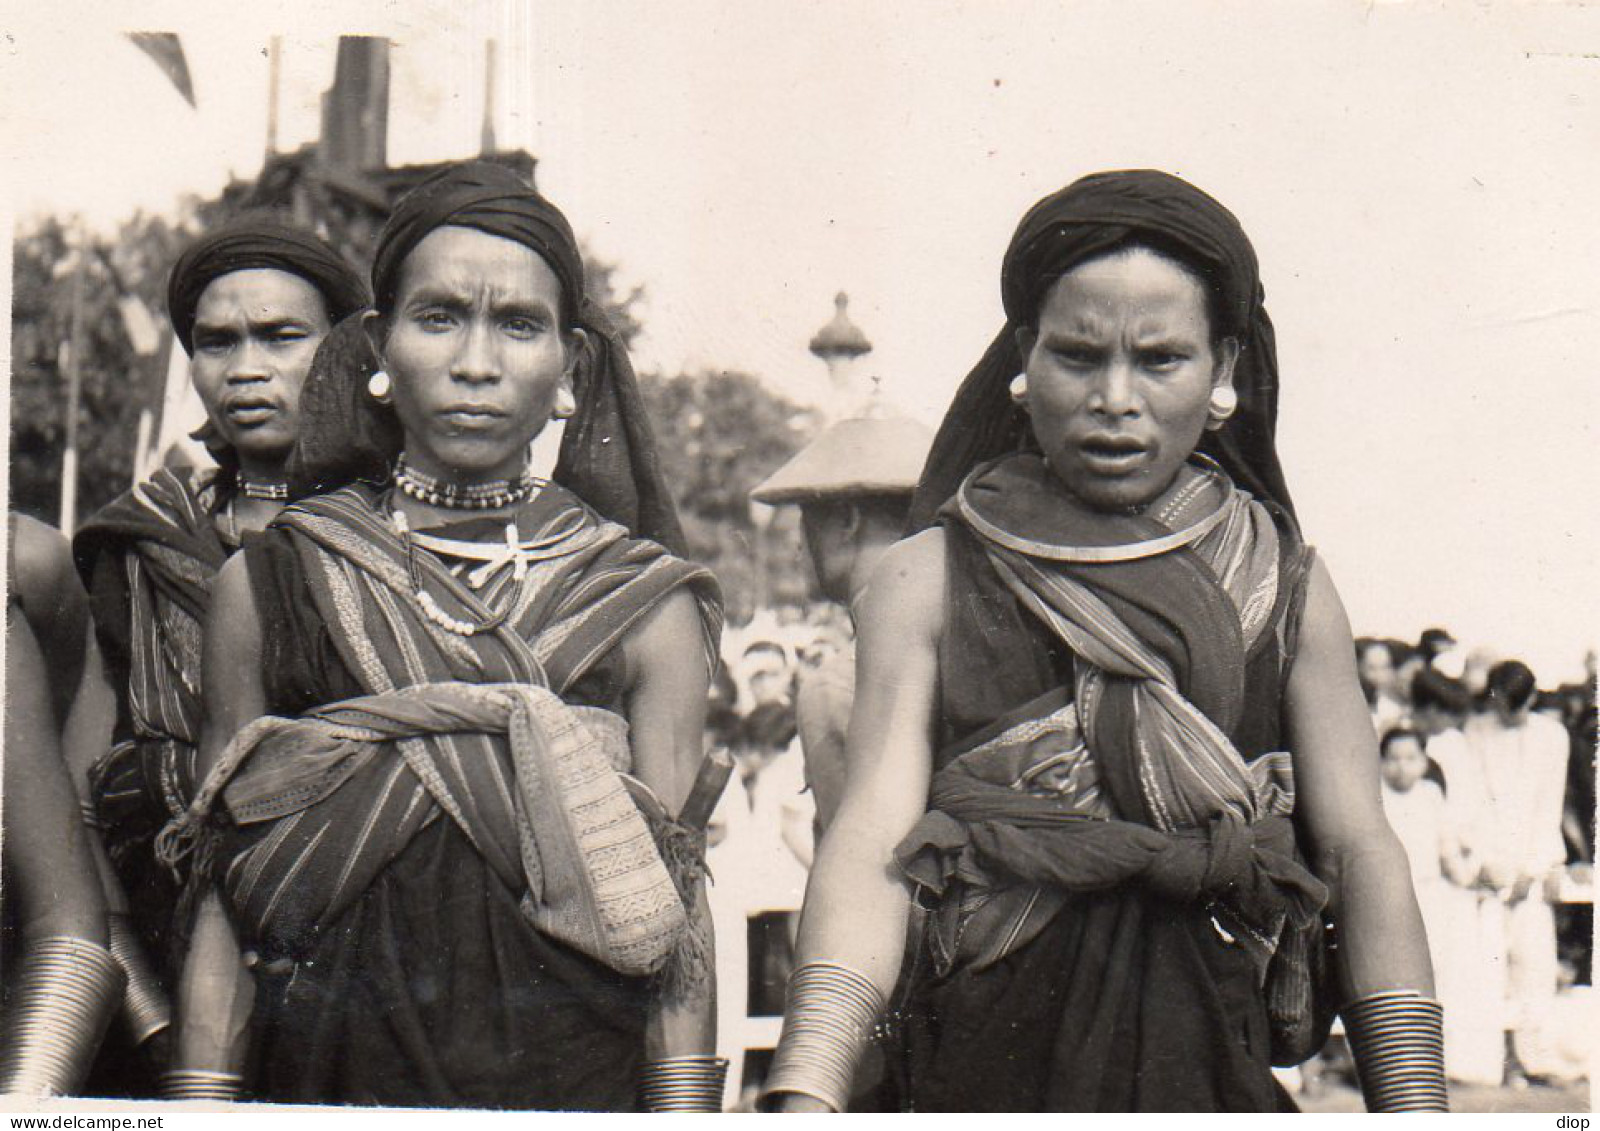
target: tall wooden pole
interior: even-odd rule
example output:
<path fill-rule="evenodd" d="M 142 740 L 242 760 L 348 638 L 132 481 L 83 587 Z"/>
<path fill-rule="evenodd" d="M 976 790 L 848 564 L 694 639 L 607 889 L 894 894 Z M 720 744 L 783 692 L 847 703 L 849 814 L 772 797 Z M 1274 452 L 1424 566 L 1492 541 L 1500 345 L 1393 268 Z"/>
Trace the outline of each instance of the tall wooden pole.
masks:
<path fill-rule="evenodd" d="M 496 41 L 490 38 L 486 43 L 486 69 L 484 110 L 480 141 L 480 155 L 487 156 L 493 154 L 497 148 L 495 128 L 496 84 Z"/>
<path fill-rule="evenodd" d="M 268 110 L 266 145 L 266 156 L 270 159 L 278 150 L 279 106 L 281 75 L 281 62 L 282 40 L 281 36 L 271 36 L 268 48 L 269 73 Z"/>
<path fill-rule="evenodd" d="M 70 334 L 67 352 L 66 374 L 68 383 L 65 425 L 65 441 L 62 466 L 59 526 L 63 534 L 70 537 L 75 529 L 78 468 L 78 420 L 80 407 L 83 359 L 84 313 L 88 252 L 86 232 L 81 218 L 76 225 L 76 263 L 73 277 Z"/>

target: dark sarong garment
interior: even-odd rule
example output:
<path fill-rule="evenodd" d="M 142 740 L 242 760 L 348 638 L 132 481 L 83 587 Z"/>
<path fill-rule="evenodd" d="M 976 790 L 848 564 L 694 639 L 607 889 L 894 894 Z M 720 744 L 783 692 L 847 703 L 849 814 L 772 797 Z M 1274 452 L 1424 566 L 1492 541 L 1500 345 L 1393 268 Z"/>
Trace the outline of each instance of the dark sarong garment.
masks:
<path fill-rule="evenodd" d="M 1008 555 L 975 529 L 956 503 L 944 510 L 948 571 L 946 624 L 940 647 L 941 738 L 928 814 L 902 847 L 902 863 L 930 910 L 914 970 L 901 984 L 902 1104 L 916 1110 L 1271 1111 L 1287 1101 L 1269 1073 L 1275 1046 L 1287 1030 L 1306 1040 L 1308 979 L 1325 891 L 1299 864 L 1290 818 L 1293 785 L 1283 744 L 1281 709 L 1309 555 L 1288 523 L 1243 499 L 1237 521 L 1187 547 L 1137 561 L 1080 566 Z M 1047 588 L 1058 577 L 1090 595 L 1110 627 L 1079 638 L 1079 646 L 1097 650 L 1124 625 L 1170 669 L 1177 692 L 1206 716 L 1199 725 L 1179 712 L 1152 724 L 1149 684 L 1076 658 L 1065 640 L 1076 628 L 1046 621 L 1068 603 Z M 967 482 L 983 513 L 1037 538 L 1050 524 L 1052 486 L 1035 457 L 1015 457 L 980 470 Z M 1115 518 L 1125 542 L 1170 532 L 1149 518 Z M 1211 725 L 1227 740 L 1202 756 L 1182 750 Z M 1056 541 L 1084 544 L 1088 531 L 1055 528 Z M 1218 541 L 1237 537 L 1255 549 L 1219 553 Z M 1227 587 L 1217 578 L 1231 562 Z"/>
<path fill-rule="evenodd" d="M 530 920 L 509 799 L 494 783 L 515 787 L 505 736 L 465 734 L 431 750 L 467 812 L 447 815 L 390 742 L 310 803 L 277 820 L 239 822 L 225 835 L 225 880 L 243 935 L 260 957 L 252 1082 L 255 1095 L 276 1101 L 499 1108 L 629 1110 L 642 1049 L 649 979 L 626 976 L 535 928 Z M 484 615 L 484 606 L 513 609 L 505 631 L 463 639 L 426 626 L 408 593 L 404 555 L 369 491 L 353 487 L 285 510 L 249 554 L 263 624 L 268 711 L 277 716 L 303 715 L 327 704 L 385 692 L 378 684 L 404 667 L 472 684 L 542 683 L 571 705 L 621 710 L 620 641 L 631 624 L 668 594 L 686 585 L 701 601 L 710 635 L 716 633 L 715 594 L 709 575 L 606 523 L 564 489 L 550 484 L 520 515 L 522 528 L 552 533 L 552 548 L 574 550 L 531 565 L 522 581 L 505 568 L 476 593 L 452 578 L 439 557 L 417 551 L 429 588 L 455 616 Z M 461 538 L 481 519 L 430 532 Z M 399 587 L 362 580 L 382 574 Z"/>
<path fill-rule="evenodd" d="M 201 642 L 212 582 L 231 551 L 215 530 L 214 517 L 225 496 L 215 473 L 175 472 L 164 468 L 93 515 L 74 538 L 74 556 L 89 591 L 97 637 L 118 704 L 112 751 L 91 770 L 91 790 L 105 846 L 128 896 L 132 921 L 163 977 L 170 978 L 175 957 L 170 947 L 178 890 L 169 872 L 154 861 L 153 841 L 160 828 L 184 810 L 192 795 L 201 716 Z"/>

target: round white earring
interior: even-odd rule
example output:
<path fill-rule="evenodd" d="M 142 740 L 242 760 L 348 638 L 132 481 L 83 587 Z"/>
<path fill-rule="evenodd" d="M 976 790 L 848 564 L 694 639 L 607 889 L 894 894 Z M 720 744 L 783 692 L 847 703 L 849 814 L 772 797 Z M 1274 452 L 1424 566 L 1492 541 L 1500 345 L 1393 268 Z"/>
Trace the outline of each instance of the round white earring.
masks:
<path fill-rule="evenodd" d="M 1026 373 L 1019 373 L 1009 381 L 1009 394 L 1012 401 L 1019 405 L 1026 403 L 1028 386 Z"/>
<path fill-rule="evenodd" d="M 1238 408 L 1238 394 L 1231 386 L 1221 385 L 1212 390 L 1208 407 L 1208 427 L 1212 430 L 1220 429 Z"/>
<path fill-rule="evenodd" d="M 557 419 L 568 419 L 574 415 L 577 407 L 574 395 L 569 389 L 564 387 L 558 389 L 552 411 L 552 418 Z"/>
<path fill-rule="evenodd" d="M 374 372 L 369 378 L 367 384 L 367 389 L 371 397 L 380 404 L 387 404 L 391 402 L 392 396 L 392 380 L 385 371 L 380 369 Z"/>

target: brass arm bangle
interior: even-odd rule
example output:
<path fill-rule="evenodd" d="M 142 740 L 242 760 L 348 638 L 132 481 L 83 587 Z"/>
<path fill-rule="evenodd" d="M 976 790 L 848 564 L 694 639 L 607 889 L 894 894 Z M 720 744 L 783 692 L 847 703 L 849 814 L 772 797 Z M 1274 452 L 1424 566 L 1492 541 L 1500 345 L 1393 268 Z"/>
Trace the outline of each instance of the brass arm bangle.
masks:
<path fill-rule="evenodd" d="M 639 1104 L 647 1112 L 721 1112 L 724 1089 L 729 1063 L 727 1059 L 709 1055 L 689 1055 L 648 1061 L 639 1069 Z"/>
<path fill-rule="evenodd" d="M 243 1078 L 240 1074 L 201 1070 L 174 1069 L 161 1073 L 159 1091 L 162 1098 L 172 1100 L 207 1100 L 235 1102 L 241 1097 L 243 1090 Z"/>
<path fill-rule="evenodd" d="M 770 1111 L 775 1096 L 787 1092 L 808 1095 L 841 1112 L 846 1110 L 858 1059 L 886 1005 L 881 994 L 869 979 L 848 967 L 836 963 L 812 962 L 797 968 L 790 979 L 782 1036 L 764 1089 L 762 1107 Z"/>
<path fill-rule="evenodd" d="M 160 1032 L 170 1027 L 172 1018 L 170 1002 L 134 932 L 129 918 L 121 914 L 110 914 L 108 918 L 111 952 L 126 972 L 127 984 L 120 1016 L 135 1045 L 141 1045 Z"/>
<path fill-rule="evenodd" d="M 1441 1005 L 1415 991 L 1391 991 L 1365 996 L 1340 1010 L 1367 1108 L 1370 1112 L 1449 1111 L 1444 1064 Z"/>
<path fill-rule="evenodd" d="M 69 937 L 49 937 L 26 946 L 0 1024 L 6 1039 L 0 1053 L 0 1092 L 34 1095 L 71 1095 L 83 1081 L 108 1026 L 121 1001 L 126 977 L 121 966 L 108 950 L 91 941 Z"/>

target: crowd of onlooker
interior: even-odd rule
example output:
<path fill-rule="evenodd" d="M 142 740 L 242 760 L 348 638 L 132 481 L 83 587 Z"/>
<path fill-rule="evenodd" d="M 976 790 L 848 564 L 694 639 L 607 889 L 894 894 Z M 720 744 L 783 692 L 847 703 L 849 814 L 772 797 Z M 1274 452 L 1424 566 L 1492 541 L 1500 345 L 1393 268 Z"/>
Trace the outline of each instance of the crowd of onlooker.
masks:
<path fill-rule="evenodd" d="M 1458 1080 L 1518 1086 L 1573 1070 L 1562 1050 L 1562 989 L 1591 982 L 1596 718 L 1593 653 L 1586 682 L 1542 690 L 1528 665 L 1483 649 L 1464 649 L 1443 629 L 1428 629 L 1416 643 L 1368 638 L 1356 641 L 1358 671 L 1380 740 L 1383 802 L 1390 823 L 1405 846 L 1432 951 L 1440 998 L 1445 1007 L 1447 1069 Z"/>
<path fill-rule="evenodd" d="M 1385 814 L 1407 851 L 1433 954 L 1439 993 L 1445 1006 L 1447 1066 L 1458 1081 L 1519 1087 L 1577 1071 L 1562 1046 L 1562 1011 L 1591 980 L 1596 716 L 1593 654 L 1586 682 L 1541 689 L 1529 666 L 1483 649 L 1466 649 L 1442 629 L 1429 629 L 1415 642 L 1365 637 L 1356 642 L 1358 672 L 1379 739 Z M 743 919 L 745 970 L 731 972 L 751 1015 L 780 1013 L 797 916 L 813 851 L 815 812 L 796 735 L 796 689 L 801 673 L 850 643 L 850 625 L 837 605 L 765 609 L 747 625 L 728 628 L 708 725 L 713 743 L 730 751 L 737 767 L 711 823 L 712 902 L 728 910 L 735 930 Z"/>

